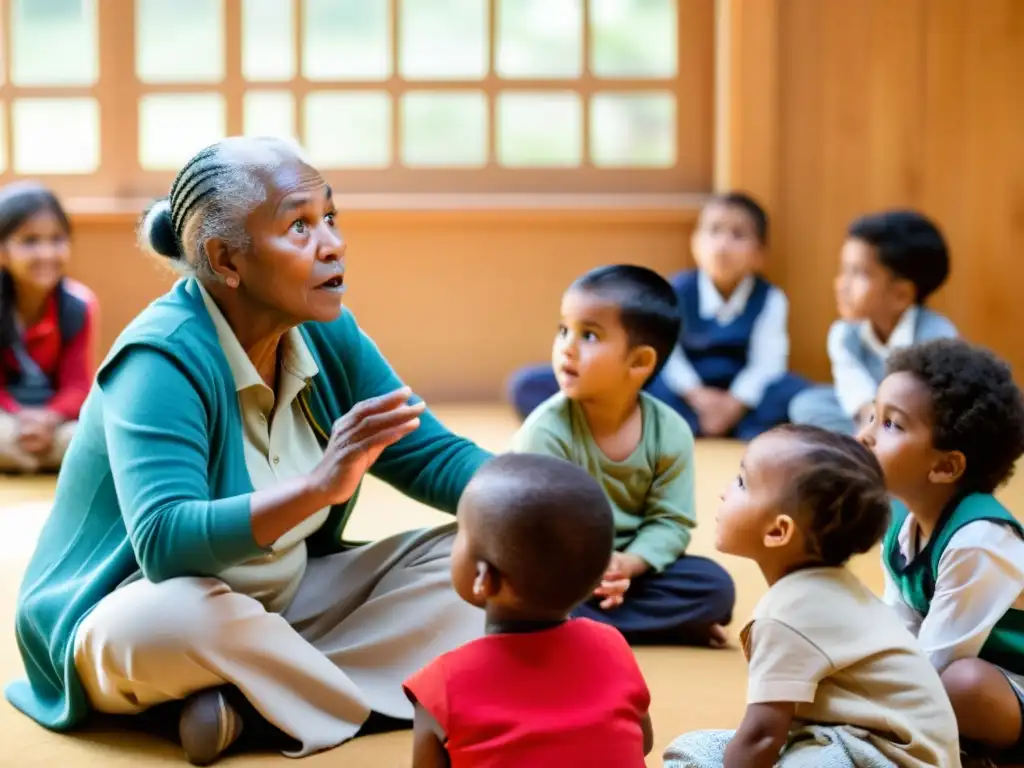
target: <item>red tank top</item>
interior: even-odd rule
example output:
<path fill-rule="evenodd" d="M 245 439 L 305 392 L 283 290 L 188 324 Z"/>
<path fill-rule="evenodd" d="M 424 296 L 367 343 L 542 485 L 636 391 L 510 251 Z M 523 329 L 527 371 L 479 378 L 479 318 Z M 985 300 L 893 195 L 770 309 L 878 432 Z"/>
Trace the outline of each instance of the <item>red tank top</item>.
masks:
<path fill-rule="evenodd" d="M 649 709 L 650 695 L 632 651 L 618 630 L 587 619 L 575 619 L 548 630 L 530 633 L 489 635 L 443 655 L 405 682 L 408 698 L 426 709 L 445 731 L 452 768 L 543 768 L 561 766 L 606 766 L 610 768 L 645 768 L 641 719 Z"/>

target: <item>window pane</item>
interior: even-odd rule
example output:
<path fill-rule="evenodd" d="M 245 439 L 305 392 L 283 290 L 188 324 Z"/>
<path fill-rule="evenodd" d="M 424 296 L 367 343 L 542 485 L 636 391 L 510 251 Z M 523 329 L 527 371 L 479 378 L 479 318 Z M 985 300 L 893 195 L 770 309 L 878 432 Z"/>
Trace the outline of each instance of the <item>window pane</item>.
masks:
<path fill-rule="evenodd" d="M 594 74 L 603 77 L 675 77 L 677 70 L 677 17 L 675 0 L 591 0 L 591 68 Z"/>
<path fill-rule="evenodd" d="M 91 85 L 97 81 L 98 57 L 96 26 L 96 7 L 93 0 L 17 0 L 12 11 L 12 81 L 18 85 Z"/>
<path fill-rule="evenodd" d="M 310 80 L 383 80 L 391 75 L 391 62 L 389 24 L 389 0 L 305 0 L 303 32 L 303 73 Z"/>
<path fill-rule="evenodd" d="M 405 164 L 412 166 L 483 166 L 487 159 L 487 109 L 486 98 L 482 92 L 417 91 L 405 94 L 402 103 L 402 153 Z"/>
<path fill-rule="evenodd" d="M 496 70 L 501 77 L 535 77 L 539 78 L 578 77 L 581 71 L 582 0 L 499 0 L 498 15 Z"/>
<path fill-rule="evenodd" d="M 295 72 L 295 59 L 292 3 L 279 0 L 245 0 L 242 9 L 242 73 L 244 78 L 251 81 L 283 81 L 293 79 Z"/>
<path fill-rule="evenodd" d="M 486 75 L 488 66 L 487 41 L 487 0 L 401 0 L 400 45 L 400 69 L 403 76 L 409 79 L 481 79 Z"/>
<path fill-rule="evenodd" d="M 610 167 L 672 167 L 676 161 L 676 101 L 671 93 L 632 92 L 617 94 L 607 93 L 595 95 L 592 100 L 591 125 L 591 158 L 595 165 Z"/>
<path fill-rule="evenodd" d="M 138 77 L 144 82 L 218 82 L 224 78 L 224 39 L 223 0 L 136 0 L 136 67 Z"/>
<path fill-rule="evenodd" d="M 391 98 L 386 92 L 327 92 L 311 92 L 305 100 L 305 146 L 313 163 L 321 167 L 348 168 L 387 167 L 391 162 Z"/>
<path fill-rule="evenodd" d="M 139 103 L 140 163 L 145 170 L 178 170 L 198 151 L 225 136 L 225 104 L 222 96 L 218 94 L 151 94 L 141 98 Z"/>
<path fill-rule="evenodd" d="M 12 112 L 13 164 L 15 172 L 23 174 L 66 173 L 93 173 L 99 167 L 99 112 L 96 100 L 91 98 L 26 98 L 14 100 Z"/>
<path fill-rule="evenodd" d="M 244 97 L 243 106 L 243 116 L 244 134 L 251 136 L 272 136 L 291 139 L 295 138 L 295 107 L 293 94 L 289 91 L 247 91 Z"/>
<path fill-rule="evenodd" d="M 500 94 L 497 106 L 497 144 L 499 162 L 503 165 L 517 167 L 579 166 L 582 156 L 582 111 L 580 97 L 574 92 L 509 92 Z"/>

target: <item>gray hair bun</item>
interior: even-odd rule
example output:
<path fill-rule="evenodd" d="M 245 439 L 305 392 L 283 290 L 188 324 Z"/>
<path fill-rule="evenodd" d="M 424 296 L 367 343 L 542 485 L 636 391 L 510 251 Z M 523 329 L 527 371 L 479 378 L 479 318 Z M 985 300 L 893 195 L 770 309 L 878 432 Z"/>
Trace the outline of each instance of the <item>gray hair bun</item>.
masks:
<path fill-rule="evenodd" d="M 167 197 L 154 202 L 144 213 L 139 229 L 139 241 L 141 246 L 163 257 L 174 260 L 180 260 L 184 259 L 173 225 L 171 217 L 170 203 Z"/>

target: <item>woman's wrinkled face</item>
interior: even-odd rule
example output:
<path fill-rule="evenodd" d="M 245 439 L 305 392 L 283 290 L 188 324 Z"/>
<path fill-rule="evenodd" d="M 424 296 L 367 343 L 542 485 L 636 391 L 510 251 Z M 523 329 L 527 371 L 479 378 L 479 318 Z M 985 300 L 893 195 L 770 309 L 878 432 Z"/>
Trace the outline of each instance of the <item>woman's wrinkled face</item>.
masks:
<path fill-rule="evenodd" d="M 267 190 L 266 200 L 252 211 L 247 220 L 247 230 L 251 241 L 250 252 L 236 262 L 238 277 L 250 297 L 293 325 L 310 321 L 329 322 L 340 316 L 345 285 L 345 243 L 338 229 L 332 190 L 317 171 L 299 160 L 295 159 L 279 164 L 264 180 Z"/>

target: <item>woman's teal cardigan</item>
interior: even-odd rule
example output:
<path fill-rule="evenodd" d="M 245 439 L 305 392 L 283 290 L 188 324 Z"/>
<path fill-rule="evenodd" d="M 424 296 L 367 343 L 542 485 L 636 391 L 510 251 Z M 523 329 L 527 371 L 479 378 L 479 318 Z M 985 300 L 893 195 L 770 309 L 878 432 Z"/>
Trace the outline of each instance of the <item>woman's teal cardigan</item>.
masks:
<path fill-rule="evenodd" d="M 17 601 L 16 636 L 28 678 L 11 684 L 5 693 L 12 704 L 45 727 L 65 731 L 80 723 L 90 709 L 74 667 L 74 638 L 80 622 L 100 600 L 138 570 L 153 583 L 181 576 L 211 576 L 262 553 L 251 532 L 249 495 L 254 491 L 244 461 L 241 423 L 233 377 L 194 279 L 185 279 L 143 311 L 121 334 L 98 372 L 58 479 L 54 504 L 24 578 Z M 311 323 L 299 327 L 320 370 L 300 397 L 307 415 L 322 441 L 333 423 L 357 402 L 401 387 L 399 378 L 347 310 L 330 324 Z M 382 453 L 371 472 L 403 493 L 452 514 L 468 480 L 489 455 L 469 441 L 448 432 L 428 411 L 416 431 Z M 307 541 L 311 558 L 345 549 L 344 528 L 359 494 L 333 509 L 325 525 Z"/>

